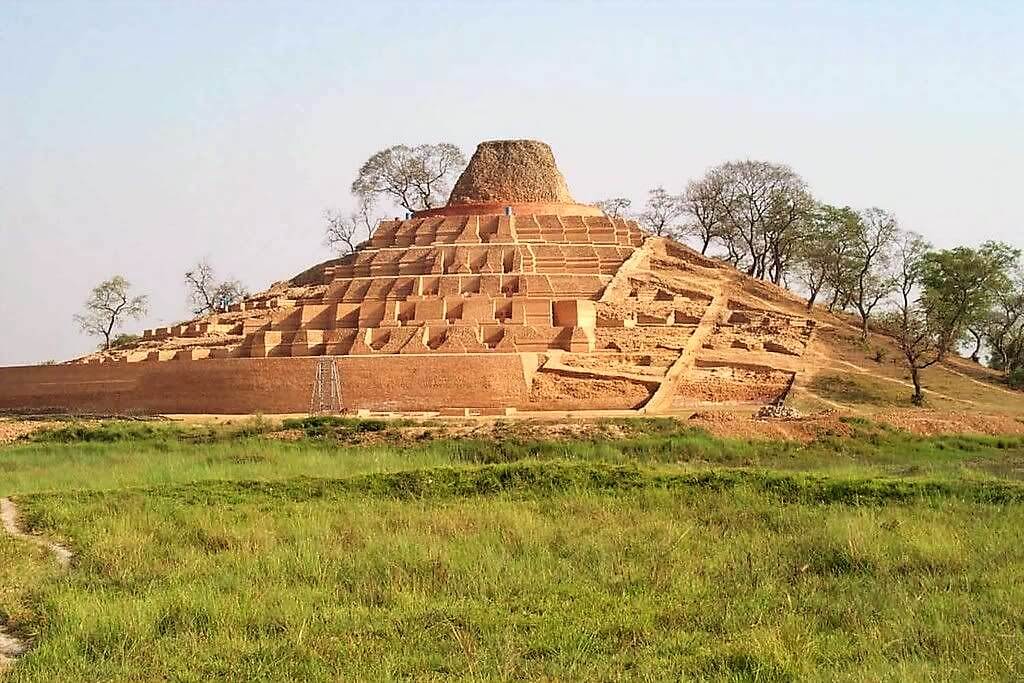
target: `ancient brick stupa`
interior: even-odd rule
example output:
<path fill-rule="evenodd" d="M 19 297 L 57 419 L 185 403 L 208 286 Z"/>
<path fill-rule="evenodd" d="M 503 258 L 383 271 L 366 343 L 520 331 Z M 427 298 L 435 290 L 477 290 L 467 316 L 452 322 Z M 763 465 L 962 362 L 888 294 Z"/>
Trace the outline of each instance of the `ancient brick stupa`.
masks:
<path fill-rule="evenodd" d="M 417 411 L 501 413 L 532 410 L 641 409 L 659 413 L 708 401 L 772 402 L 787 392 L 814 329 L 796 302 L 779 289 L 751 279 L 670 240 L 645 236 L 634 221 L 605 216 L 597 207 L 575 203 L 547 145 L 531 140 L 482 142 L 454 187 L 447 206 L 415 213 L 404 220 L 385 221 L 353 255 L 323 263 L 220 314 L 148 332 L 134 349 L 100 354 L 53 368 L 17 368 L 0 375 L 0 408 L 196 413 L 343 411 Z"/>

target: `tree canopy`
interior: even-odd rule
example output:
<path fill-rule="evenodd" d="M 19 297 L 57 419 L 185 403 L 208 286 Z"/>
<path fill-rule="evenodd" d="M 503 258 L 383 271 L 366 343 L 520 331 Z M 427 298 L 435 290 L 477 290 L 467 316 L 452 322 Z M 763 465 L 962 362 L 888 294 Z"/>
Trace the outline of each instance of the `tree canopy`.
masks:
<path fill-rule="evenodd" d="M 146 295 L 132 295 L 130 282 L 121 275 L 116 275 L 111 278 L 98 284 L 92 289 L 81 313 L 75 315 L 74 319 L 82 331 L 90 335 L 103 337 L 103 349 L 111 349 L 113 333 L 129 319 L 140 319 L 146 314 L 148 307 L 148 299 Z"/>
<path fill-rule="evenodd" d="M 683 214 L 682 198 L 678 195 L 670 194 L 664 187 L 660 186 L 649 191 L 647 200 L 638 217 L 639 224 L 650 233 L 656 236 L 676 236 L 678 232 L 678 221 Z"/>
<path fill-rule="evenodd" d="M 389 147 L 374 154 L 362 165 L 351 187 L 352 193 L 365 203 L 371 205 L 381 198 L 388 199 L 409 212 L 435 208 L 444 204 L 455 181 L 467 162 L 462 152 L 456 145 L 449 143 L 411 145 L 398 145 Z"/>
<path fill-rule="evenodd" d="M 630 199 L 623 197 L 614 197 L 595 202 L 594 205 L 601 209 L 607 215 L 612 218 L 618 218 L 625 217 L 628 213 L 632 203 Z"/>
<path fill-rule="evenodd" d="M 197 315 L 201 315 L 209 313 L 219 313 L 227 311 L 232 304 L 239 302 L 248 296 L 248 290 L 236 279 L 229 279 L 221 282 L 217 281 L 215 271 L 207 260 L 202 260 L 185 273 L 184 277 L 189 301 L 193 307 L 192 312 Z"/>
<path fill-rule="evenodd" d="M 830 312 L 856 315 L 864 340 L 876 328 L 890 334 L 902 351 L 915 386 L 914 401 L 923 400 L 919 371 L 943 360 L 950 353 L 966 348 L 977 362 L 986 351 L 990 365 L 1016 377 L 1024 386 L 1024 276 L 1019 265 L 1020 251 L 1002 242 L 987 242 L 976 248 L 964 246 L 936 251 L 917 234 L 903 231 L 895 214 L 879 207 L 859 209 L 816 201 L 803 179 L 787 165 L 767 161 L 743 160 L 718 164 L 687 184 L 678 196 L 659 186 L 649 192 L 644 208 L 636 217 L 643 228 L 656 235 L 691 241 L 702 254 L 716 256 L 746 273 L 805 294 L 808 311 L 819 303 Z M 617 197 L 615 207 L 628 206 L 628 199 Z"/>

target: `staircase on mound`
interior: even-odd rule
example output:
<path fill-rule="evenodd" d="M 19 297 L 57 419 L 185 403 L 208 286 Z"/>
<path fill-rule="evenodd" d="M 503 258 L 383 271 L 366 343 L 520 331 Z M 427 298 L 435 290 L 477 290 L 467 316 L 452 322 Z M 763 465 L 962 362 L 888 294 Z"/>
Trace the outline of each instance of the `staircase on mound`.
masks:
<path fill-rule="evenodd" d="M 768 403 L 786 396 L 815 328 L 790 293 L 749 277 L 668 239 L 645 237 L 634 221 L 608 217 L 596 208 L 573 203 L 546 145 L 526 140 L 481 144 L 445 207 L 416 213 L 407 219 L 381 222 L 371 238 L 351 255 L 322 264 L 218 314 L 173 327 L 147 330 L 137 348 L 89 357 L 86 361 L 144 362 L 214 358 L 318 357 L 462 354 L 520 354 L 532 403 L 552 408 L 641 408 L 658 413 L 706 403 Z"/>
<path fill-rule="evenodd" d="M 636 224 L 600 216 L 468 216 L 419 218 L 381 223 L 372 239 L 351 256 L 320 268 L 319 277 L 235 305 L 230 312 L 175 327 L 145 331 L 143 342 L 177 341 L 183 348 L 140 349 L 126 355 L 129 362 L 175 358 L 296 356 L 446 352 L 453 353 L 482 352 L 592 351 L 596 302 L 616 271 L 643 241 Z"/>

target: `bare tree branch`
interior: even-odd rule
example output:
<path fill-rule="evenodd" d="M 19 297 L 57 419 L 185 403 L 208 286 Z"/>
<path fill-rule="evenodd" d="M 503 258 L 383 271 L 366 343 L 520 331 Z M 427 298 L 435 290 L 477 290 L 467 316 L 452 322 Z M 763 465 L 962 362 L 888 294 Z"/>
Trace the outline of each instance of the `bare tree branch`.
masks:
<path fill-rule="evenodd" d="M 411 212 L 438 207 L 446 201 L 452 184 L 467 162 L 458 146 L 448 143 L 414 145 L 396 145 L 375 153 L 361 167 L 350 189 L 365 203 L 372 204 L 382 197 L 388 198 L 407 211 Z"/>
<path fill-rule="evenodd" d="M 660 186 L 649 191 L 647 200 L 642 211 L 638 216 L 638 220 L 642 227 L 652 234 L 658 236 L 676 237 L 679 231 L 677 224 L 678 219 L 683 215 L 683 201 L 681 196 L 668 193 L 663 187 Z"/>
<path fill-rule="evenodd" d="M 690 217 L 690 221 L 683 227 L 683 233 L 697 238 L 701 246 L 701 253 L 706 254 L 711 242 L 725 234 L 725 223 L 727 216 L 727 179 L 720 169 L 712 169 L 700 180 L 692 181 L 688 184 L 682 199 L 684 213 Z"/>
<path fill-rule="evenodd" d="M 202 260 L 194 268 L 186 272 L 184 277 L 189 299 L 193 306 L 192 312 L 197 315 L 226 312 L 231 305 L 244 299 L 248 294 L 247 290 L 236 278 L 217 283 L 213 268 L 208 261 Z"/>
<path fill-rule="evenodd" d="M 705 233 L 708 243 L 715 238 L 721 239 L 727 250 L 727 259 L 749 275 L 781 284 L 792 263 L 801 234 L 800 229 L 814 205 L 803 179 L 787 166 L 762 161 L 747 160 L 725 163 L 713 169 L 693 188 L 688 205 L 690 214 L 697 217 L 698 233 Z"/>
<path fill-rule="evenodd" d="M 144 295 L 130 296 L 131 285 L 123 276 L 117 275 L 94 287 L 85 303 L 83 312 L 74 316 L 75 321 L 83 332 L 104 338 L 103 348 L 108 350 L 111 346 L 112 333 L 128 319 L 140 319 L 146 314 L 148 306 L 148 297 Z"/>
<path fill-rule="evenodd" d="M 594 205 L 603 211 L 609 218 L 618 218 L 626 216 L 632 203 L 630 199 L 623 197 L 615 197 L 594 202 Z"/>
<path fill-rule="evenodd" d="M 325 244 L 341 256 L 347 255 L 354 252 L 361 243 L 371 238 L 379 223 L 379 219 L 371 217 L 372 204 L 364 199 L 357 210 L 346 215 L 335 209 L 325 209 L 324 216 L 326 225 L 325 236 Z"/>

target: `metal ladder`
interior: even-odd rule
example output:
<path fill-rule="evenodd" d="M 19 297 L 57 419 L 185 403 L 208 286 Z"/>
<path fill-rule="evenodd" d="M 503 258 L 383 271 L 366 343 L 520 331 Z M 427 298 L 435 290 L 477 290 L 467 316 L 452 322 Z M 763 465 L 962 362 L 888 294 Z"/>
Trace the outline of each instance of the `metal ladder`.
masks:
<path fill-rule="evenodd" d="M 309 414 L 313 415 L 333 413 L 338 413 L 342 410 L 340 390 L 340 381 L 335 359 L 325 357 L 318 360 L 311 398 Z M 325 382 L 329 382 L 329 386 L 325 392 Z"/>

